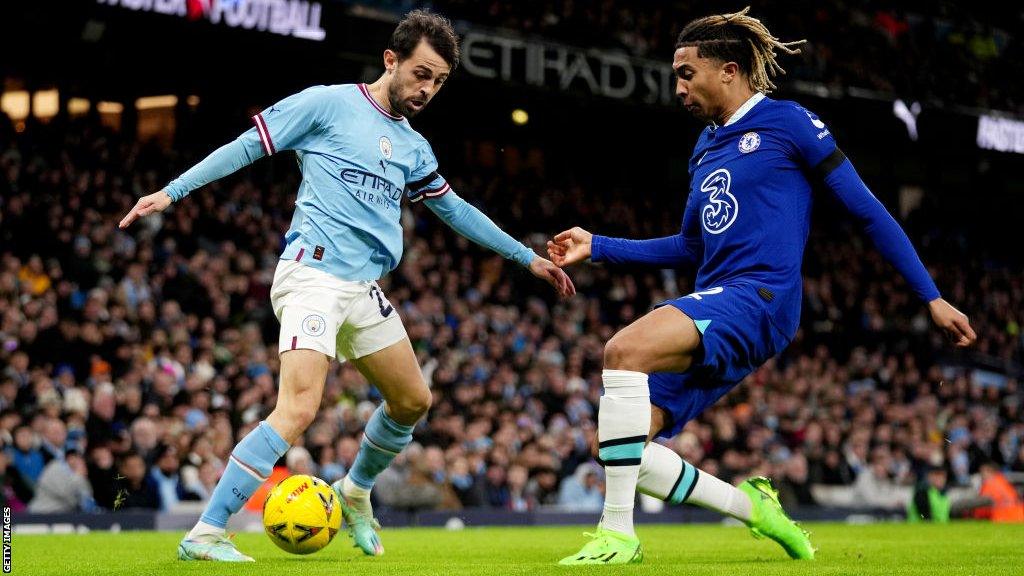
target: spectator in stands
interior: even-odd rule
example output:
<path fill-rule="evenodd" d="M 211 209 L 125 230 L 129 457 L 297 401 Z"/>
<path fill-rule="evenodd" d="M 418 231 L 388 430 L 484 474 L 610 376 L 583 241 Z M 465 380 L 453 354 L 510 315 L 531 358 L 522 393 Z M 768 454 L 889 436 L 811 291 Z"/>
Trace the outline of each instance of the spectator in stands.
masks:
<path fill-rule="evenodd" d="M 45 467 L 36 487 L 35 496 L 29 504 L 29 511 L 35 513 L 65 513 L 78 511 L 91 512 L 95 510 L 96 506 L 88 479 L 88 473 L 84 458 L 78 452 L 69 452 L 65 457 L 55 458 Z"/>
<path fill-rule="evenodd" d="M 42 426 L 40 449 L 44 462 L 48 463 L 54 460 L 60 460 L 64 458 L 65 454 L 65 444 L 67 440 L 67 426 L 63 421 L 56 417 L 50 417 L 45 420 Z"/>
<path fill-rule="evenodd" d="M 26 482 L 19 471 L 10 462 L 7 452 L 0 451 L 0 506 L 9 508 L 14 512 L 21 512 L 25 510 L 27 502 L 31 501 L 33 494 L 32 487 Z"/>
<path fill-rule="evenodd" d="M 876 451 L 869 463 L 859 473 L 853 485 L 854 502 L 865 507 L 891 510 L 902 509 L 905 505 L 904 499 L 890 475 L 889 470 L 890 459 L 886 453 L 881 451 Z"/>
<path fill-rule="evenodd" d="M 115 502 L 115 509 L 140 509 L 159 510 L 161 506 L 160 490 L 155 481 L 147 472 L 147 464 L 140 454 L 133 452 L 128 452 L 122 457 L 119 469 L 122 480 L 121 489 Z"/>
<path fill-rule="evenodd" d="M 285 455 L 285 459 L 286 465 L 290 473 L 297 474 L 316 475 L 316 469 L 312 457 L 307 449 L 302 446 L 292 446 Z"/>
<path fill-rule="evenodd" d="M 811 491 L 810 486 L 807 458 L 802 454 L 798 452 L 789 457 L 782 466 L 783 471 L 780 481 L 776 483 L 779 493 L 779 498 L 785 508 L 808 506 L 813 506 L 817 504 Z"/>
<path fill-rule="evenodd" d="M 97 505 L 106 510 L 113 510 L 118 488 L 117 472 L 113 452 L 107 444 L 94 444 L 89 448 L 87 465 L 89 482 Z"/>
<path fill-rule="evenodd" d="M 563 480 L 558 499 L 559 506 L 569 511 L 592 512 L 599 511 L 603 508 L 604 500 L 603 488 L 598 469 L 590 463 L 584 463 L 577 467 L 573 475 Z"/>
<path fill-rule="evenodd" d="M 8 449 L 8 454 L 14 467 L 30 487 L 34 487 L 37 483 L 45 465 L 44 458 L 42 452 L 36 444 L 36 437 L 32 430 L 29 426 L 20 426 L 14 430 L 14 444 Z"/>
<path fill-rule="evenodd" d="M 174 445 L 166 444 L 159 444 L 156 449 L 154 455 L 154 463 L 150 471 L 150 475 L 158 490 L 160 497 L 161 510 L 166 511 L 172 510 L 185 495 L 179 474 L 180 462 L 177 449 Z"/>

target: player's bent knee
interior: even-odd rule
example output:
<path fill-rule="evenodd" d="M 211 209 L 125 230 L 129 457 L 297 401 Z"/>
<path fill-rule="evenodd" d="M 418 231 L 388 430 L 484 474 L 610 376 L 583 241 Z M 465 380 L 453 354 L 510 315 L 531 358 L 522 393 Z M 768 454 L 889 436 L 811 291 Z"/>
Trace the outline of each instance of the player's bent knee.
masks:
<path fill-rule="evenodd" d="M 636 340 L 625 337 L 621 337 L 621 333 L 615 336 L 606 343 L 604 351 L 604 368 L 608 369 L 625 370 L 643 370 L 642 362 L 642 358 L 640 358 L 641 348 L 636 345 Z"/>
<path fill-rule="evenodd" d="M 393 401 L 389 399 L 388 404 L 391 417 L 401 424 L 410 425 L 415 423 L 425 415 L 429 410 L 432 404 L 432 393 L 426 387 L 415 392 L 404 395 L 400 398 Z"/>

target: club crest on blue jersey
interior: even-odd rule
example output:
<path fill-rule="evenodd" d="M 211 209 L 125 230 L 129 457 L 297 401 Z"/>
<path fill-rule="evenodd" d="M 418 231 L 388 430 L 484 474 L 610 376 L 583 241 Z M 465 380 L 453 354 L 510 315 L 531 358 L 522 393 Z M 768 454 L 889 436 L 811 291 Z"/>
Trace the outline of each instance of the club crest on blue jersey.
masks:
<path fill-rule="evenodd" d="M 729 228 L 736 220 L 739 208 L 737 198 L 730 193 L 731 175 L 727 169 L 722 168 L 714 171 L 705 178 L 701 185 L 701 192 L 709 194 L 707 201 L 701 212 L 703 228 L 710 234 L 720 234 Z"/>
<path fill-rule="evenodd" d="M 760 146 L 761 139 L 757 132 L 747 132 L 740 138 L 738 147 L 740 152 L 745 153 L 749 153 L 755 150 Z"/>
<path fill-rule="evenodd" d="M 321 316 L 316 314 L 311 314 L 304 318 L 301 325 L 304 333 L 310 336 L 316 337 L 324 334 L 326 327 L 325 319 Z"/>
<path fill-rule="evenodd" d="M 379 141 L 380 150 L 385 159 L 390 160 L 392 157 L 392 144 L 390 140 L 387 136 L 382 136 Z"/>

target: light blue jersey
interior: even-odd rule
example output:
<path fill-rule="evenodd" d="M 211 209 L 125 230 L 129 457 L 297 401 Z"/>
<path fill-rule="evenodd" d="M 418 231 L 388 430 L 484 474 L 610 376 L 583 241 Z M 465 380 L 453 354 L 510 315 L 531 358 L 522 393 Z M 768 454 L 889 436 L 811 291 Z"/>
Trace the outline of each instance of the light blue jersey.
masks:
<path fill-rule="evenodd" d="M 415 202 L 427 199 L 427 206 L 461 234 L 526 266 L 534 257 L 533 251 L 505 234 L 484 215 L 457 196 L 437 170 L 437 162 L 428 142 L 410 126 L 404 117 L 391 115 L 372 98 L 364 83 L 313 87 L 288 97 L 253 117 L 254 127 L 169 184 L 165 189 L 175 202 L 197 187 L 230 173 L 263 156 L 294 149 L 303 175 L 281 259 L 295 260 L 350 281 L 377 280 L 396 267 L 403 252 L 403 238 L 400 218 L 403 195 Z"/>

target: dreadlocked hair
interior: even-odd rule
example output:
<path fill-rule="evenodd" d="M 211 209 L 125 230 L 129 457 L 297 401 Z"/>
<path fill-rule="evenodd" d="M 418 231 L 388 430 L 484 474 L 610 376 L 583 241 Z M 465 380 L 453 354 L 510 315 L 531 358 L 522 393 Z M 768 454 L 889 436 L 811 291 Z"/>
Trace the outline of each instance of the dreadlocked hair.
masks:
<path fill-rule="evenodd" d="M 768 93 L 777 88 L 772 79 L 786 72 L 776 61 L 776 50 L 789 54 L 800 54 L 800 49 L 794 48 L 807 40 L 784 42 L 773 36 L 760 20 L 747 15 L 750 9 L 749 5 L 741 11 L 729 14 L 713 15 L 697 19 L 687 24 L 678 37 L 676 48 L 694 46 L 698 48 L 698 56 L 713 58 L 726 62 L 736 62 L 742 71 L 747 74 L 752 88 L 758 92 Z"/>

